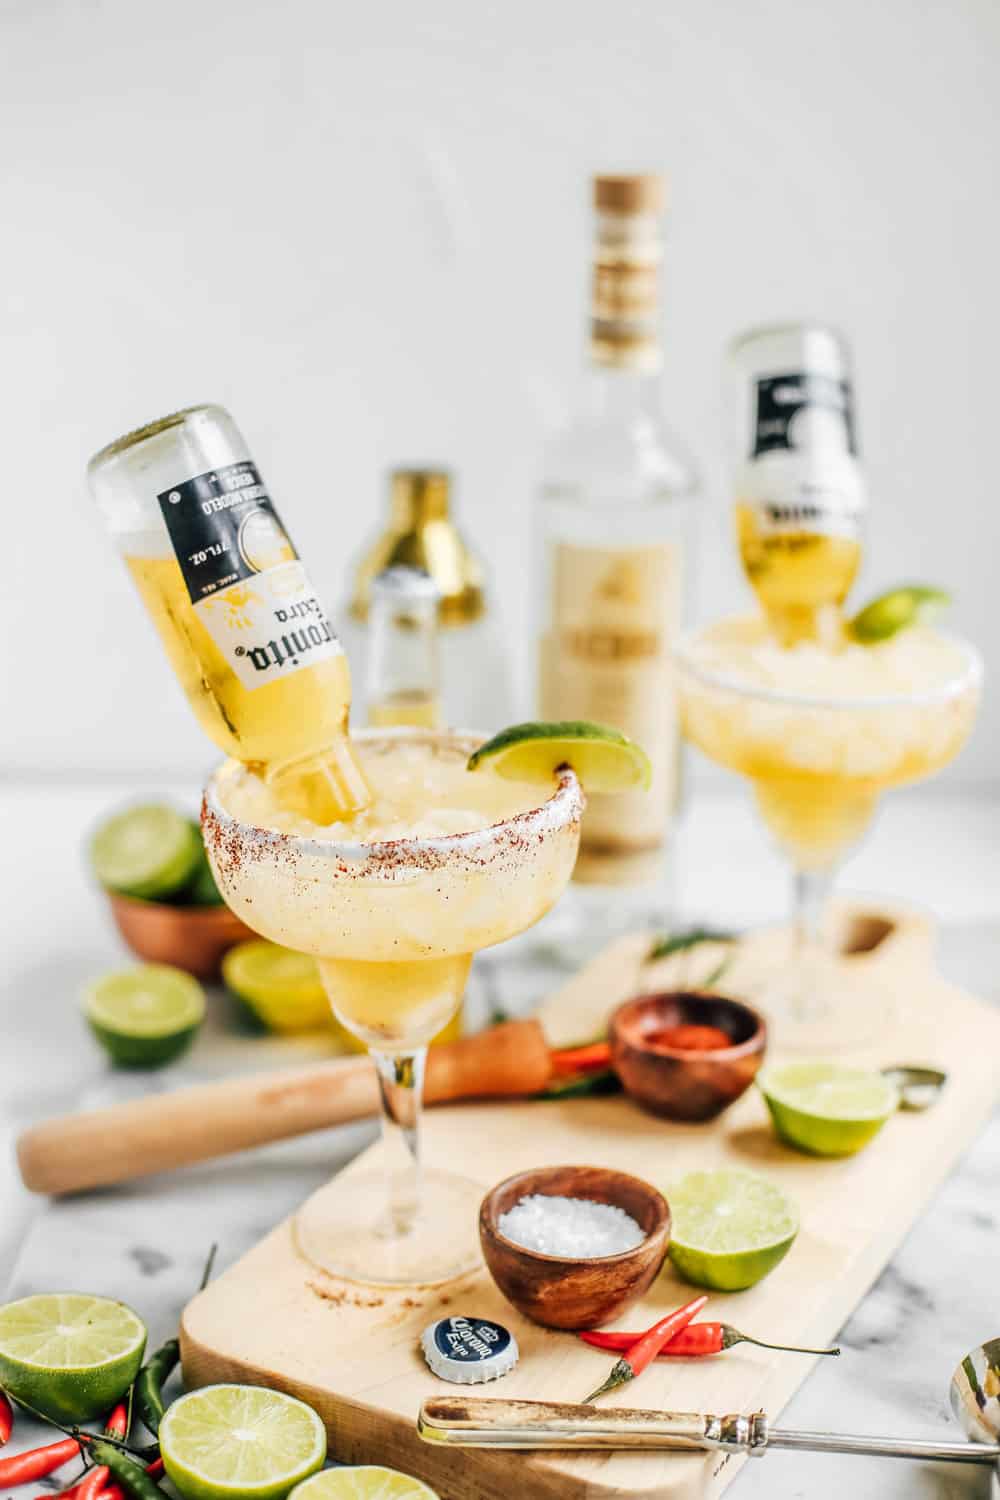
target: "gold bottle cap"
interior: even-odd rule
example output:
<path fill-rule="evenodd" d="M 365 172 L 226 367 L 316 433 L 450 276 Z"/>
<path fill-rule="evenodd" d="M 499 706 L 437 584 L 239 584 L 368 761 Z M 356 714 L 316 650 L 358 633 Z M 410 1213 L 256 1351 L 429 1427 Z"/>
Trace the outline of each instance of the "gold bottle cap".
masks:
<path fill-rule="evenodd" d="M 665 211 L 667 194 L 665 177 L 657 172 L 637 174 L 606 174 L 596 175 L 593 180 L 594 206 L 597 211 L 627 215 L 660 215 Z"/>

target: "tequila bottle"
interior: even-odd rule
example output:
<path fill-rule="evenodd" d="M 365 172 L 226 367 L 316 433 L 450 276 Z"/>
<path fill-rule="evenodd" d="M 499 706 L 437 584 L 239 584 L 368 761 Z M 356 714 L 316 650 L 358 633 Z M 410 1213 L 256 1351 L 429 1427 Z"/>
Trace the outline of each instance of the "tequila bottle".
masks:
<path fill-rule="evenodd" d="M 810 638 L 835 647 L 842 637 L 841 608 L 855 577 L 861 558 L 861 532 L 867 496 L 858 460 L 849 354 L 843 341 L 831 328 L 796 324 L 753 330 L 735 341 L 730 350 L 737 451 L 736 520 L 739 548 L 744 568 L 777 638 L 786 646 Z"/>
<path fill-rule="evenodd" d="M 669 431 L 663 416 L 659 298 L 664 181 L 657 175 L 599 176 L 594 181 L 595 228 L 589 355 L 577 416 L 546 450 L 540 504 L 542 574 L 538 706 L 542 719 L 590 718 L 619 728 L 644 746 L 654 766 L 652 791 L 588 799 L 574 881 L 578 884 L 569 947 L 647 918 L 662 922 L 667 896 L 663 878 L 679 794 L 679 729 L 671 649 L 681 627 L 697 481 L 691 464 Z"/>
<path fill-rule="evenodd" d="M 199 724 L 221 751 L 262 771 L 283 803 L 321 823 L 331 823 L 366 805 L 370 796 L 348 735 L 351 682 L 347 660 L 240 434 L 228 413 L 219 406 L 200 406 L 178 412 L 114 441 L 89 462 L 90 485 Z"/>

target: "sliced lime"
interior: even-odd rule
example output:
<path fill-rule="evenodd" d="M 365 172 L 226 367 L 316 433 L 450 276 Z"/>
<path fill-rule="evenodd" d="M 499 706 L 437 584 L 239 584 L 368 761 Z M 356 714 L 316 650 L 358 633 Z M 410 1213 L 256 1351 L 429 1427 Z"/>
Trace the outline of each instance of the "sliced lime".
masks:
<path fill-rule="evenodd" d="M 265 940 L 250 940 L 236 945 L 227 952 L 222 962 L 222 976 L 227 987 L 248 1005 L 268 1028 L 278 1033 L 293 1033 L 329 1027 L 331 1019 L 331 1009 L 314 958 Z"/>
<path fill-rule="evenodd" d="M 75 1425 L 108 1413 L 132 1383 L 141 1365 L 147 1337 L 145 1325 L 127 1305 L 113 1300 L 81 1294 L 61 1293 L 29 1296 L 0 1307 L 0 1388 L 54 1421 Z"/>
<path fill-rule="evenodd" d="M 92 1030 L 117 1066 L 147 1068 L 161 1067 L 186 1051 L 205 1016 L 205 997 L 201 985 L 187 973 L 167 965 L 148 964 L 109 973 L 89 983 L 84 993 L 84 1013 Z"/>
<path fill-rule="evenodd" d="M 827 1156 L 849 1156 L 868 1144 L 898 1107 L 899 1095 L 893 1083 L 879 1072 L 825 1062 L 802 1062 L 771 1066 L 758 1075 L 757 1083 L 765 1097 L 778 1136 L 788 1144 L 812 1154 Z"/>
<path fill-rule="evenodd" d="M 98 881 L 107 888 L 129 896 L 149 899 L 164 898 L 177 892 L 193 878 L 203 853 L 200 836 L 191 822 L 171 807 L 157 804 L 143 804 L 126 809 L 103 822 L 92 835 L 90 843 L 91 866 Z"/>
<path fill-rule="evenodd" d="M 170 1404 L 161 1422 L 158 1437 L 167 1476 L 185 1500 L 283 1500 L 294 1486 L 321 1467 L 326 1457 L 327 1441 L 323 1423 L 313 1409 L 300 1400 L 266 1388 L 221 1383 L 189 1392 Z"/>
<path fill-rule="evenodd" d="M 724 1292 L 750 1288 L 775 1268 L 789 1251 L 799 1229 L 799 1215 L 795 1203 L 776 1186 L 755 1173 L 732 1169 L 691 1172 L 666 1191 L 672 1217 L 670 1256 L 679 1274 L 692 1283 Z"/>
<path fill-rule="evenodd" d="M 887 640 L 899 632 L 916 624 L 929 622 L 942 613 L 951 603 L 951 595 L 946 591 L 932 586 L 913 585 L 896 588 L 874 599 L 847 623 L 848 633 L 856 640 L 864 644 L 873 644 Z"/>
<path fill-rule="evenodd" d="M 373 1465 L 334 1468 L 316 1474 L 297 1486 L 289 1496 L 289 1500 L 439 1500 L 437 1493 L 421 1481 L 396 1470 Z"/>
<path fill-rule="evenodd" d="M 474 752 L 467 763 L 470 771 L 487 766 L 503 778 L 542 785 L 550 782 L 560 766 L 570 765 L 577 774 L 586 791 L 597 794 L 615 793 L 635 788 L 649 789 L 652 772 L 648 757 L 642 748 L 614 728 L 587 721 L 561 721 L 557 722 L 527 722 L 504 729 Z"/>

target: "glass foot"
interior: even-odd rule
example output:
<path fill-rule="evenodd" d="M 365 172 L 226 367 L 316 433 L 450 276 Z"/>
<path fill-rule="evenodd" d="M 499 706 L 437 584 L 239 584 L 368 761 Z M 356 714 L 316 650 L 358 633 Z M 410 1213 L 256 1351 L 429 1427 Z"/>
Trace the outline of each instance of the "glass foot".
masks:
<path fill-rule="evenodd" d="M 387 1180 L 381 1173 L 338 1176 L 308 1199 L 295 1217 L 293 1233 L 299 1253 L 315 1266 L 333 1276 L 370 1285 L 409 1286 L 441 1284 L 475 1270 L 481 1265 L 478 1231 L 478 1213 L 486 1189 L 467 1178 L 429 1169 L 421 1177 L 419 1214 L 411 1229 L 400 1235 L 389 1221 Z"/>
<path fill-rule="evenodd" d="M 895 1017 L 892 996 L 881 987 L 838 973 L 835 964 L 822 964 L 799 967 L 794 964 L 786 975 L 772 976 L 755 997 L 768 1022 L 771 1046 L 778 1051 L 790 1051 L 819 1058 L 831 1053 L 846 1052 L 865 1047 L 891 1033 Z"/>

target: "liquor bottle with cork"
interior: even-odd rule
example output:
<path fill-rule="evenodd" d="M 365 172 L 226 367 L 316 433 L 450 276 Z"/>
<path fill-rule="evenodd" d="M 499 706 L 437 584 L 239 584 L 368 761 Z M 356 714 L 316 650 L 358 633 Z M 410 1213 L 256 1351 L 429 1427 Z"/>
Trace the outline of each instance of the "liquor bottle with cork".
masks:
<path fill-rule="evenodd" d="M 332 823 L 366 805 L 371 798 L 348 737 L 351 684 L 348 662 L 238 429 L 225 409 L 212 405 L 187 408 L 128 434 L 102 449 L 87 466 L 91 488 L 200 725 L 221 751 L 258 769 L 273 784 L 282 804 L 320 823 Z"/>
<path fill-rule="evenodd" d="M 808 323 L 754 329 L 733 342 L 729 353 L 736 448 L 736 524 L 741 561 L 778 641 L 787 646 L 813 639 L 835 649 L 843 637 L 842 607 L 861 560 L 861 531 L 866 508 L 866 489 L 858 460 L 849 352 L 842 338 L 830 328 Z"/>
<path fill-rule="evenodd" d="M 663 922 L 668 901 L 667 858 L 679 794 L 679 727 L 670 650 L 682 624 L 686 578 L 690 565 L 697 480 L 694 469 L 665 424 L 661 389 L 660 278 L 665 185 L 661 175 L 598 176 L 593 183 L 595 222 L 589 352 L 582 396 L 575 419 L 545 453 L 540 505 L 542 573 L 538 710 L 544 720 L 590 718 L 617 727 L 646 747 L 653 765 L 653 789 L 610 798 L 589 797 L 575 874 L 576 894 L 551 941 L 579 953 L 578 944 L 645 920 Z"/>
<path fill-rule="evenodd" d="M 390 474 L 388 518 L 382 531 L 363 555 L 354 576 L 344 630 L 354 662 L 368 661 L 374 644 L 371 626 L 373 581 L 386 570 L 401 565 L 425 573 L 437 588 L 438 652 L 440 667 L 440 715 L 443 724 L 491 732 L 513 718 L 508 664 L 501 645 L 495 611 L 488 596 L 484 568 L 457 527 L 452 512 L 452 475 L 441 467 L 396 468 Z M 366 669 L 361 680 L 366 683 L 370 672 Z"/>

